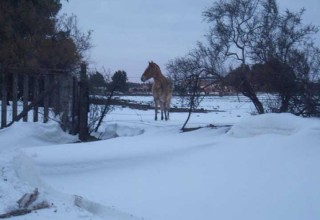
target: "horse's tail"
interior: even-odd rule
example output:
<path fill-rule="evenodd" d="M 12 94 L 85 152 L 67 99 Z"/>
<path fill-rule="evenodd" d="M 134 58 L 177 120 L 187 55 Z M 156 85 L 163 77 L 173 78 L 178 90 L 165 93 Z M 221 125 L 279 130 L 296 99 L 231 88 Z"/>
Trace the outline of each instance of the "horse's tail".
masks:
<path fill-rule="evenodd" d="M 173 91 L 173 83 L 171 79 L 169 78 L 167 78 L 167 83 L 168 81 L 167 87 L 166 102 L 167 103 L 170 105 L 171 100 Z"/>

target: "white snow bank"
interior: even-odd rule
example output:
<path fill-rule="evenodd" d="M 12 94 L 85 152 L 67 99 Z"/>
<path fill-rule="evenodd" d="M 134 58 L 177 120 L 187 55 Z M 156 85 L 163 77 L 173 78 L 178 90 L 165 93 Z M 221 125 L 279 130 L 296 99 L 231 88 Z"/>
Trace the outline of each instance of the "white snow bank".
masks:
<path fill-rule="evenodd" d="M 49 207 L 51 208 L 39 210 L 24 216 L 18 216 L 14 219 L 31 219 L 35 220 L 46 219 L 50 220 L 59 219 L 66 219 L 77 220 L 75 219 L 94 220 L 106 219 L 115 220 L 135 220 L 139 219 L 131 214 L 117 210 L 115 208 L 104 205 L 73 194 L 62 193 L 54 189 L 44 181 L 39 174 L 38 169 L 32 157 L 27 155 L 22 151 L 37 146 L 38 149 L 52 149 L 52 152 L 55 152 L 56 144 L 69 143 L 77 141 L 77 137 L 66 134 L 62 131 L 57 123 L 51 122 L 46 124 L 40 123 L 16 123 L 12 126 L 6 129 L 0 130 L 0 148 L 1 152 L 0 163 L 0 214 L 2 214 L 18 209 L 17 201 L 26 193 L 31 193 L 36 187 L 39 191 L 39 196 L 36 202 L 46 201 L 53 206 Z M 72 151 L 69 151 L 67 157 L 72 156 Z M 70 145 L 61 145 L 66 149 Z M 78 151 L 74 147 L 73 151 Z M 87 153 L 81 152 L 85 155 Z M 32 156 L 35 157 L 34 153 Z"/>
<path fill-rule="evenodd" d="M 228 133 L 230 136 L 246 138 L 255 136 L 268 134 L 283 135 L 291 135 L 297 132 L 307 128 L 314 127 L 319 127 L 320 120 L 310 119 L 306 119 L 287 113 L 283 113 L 281 114 L 266 114 L 253 116 L 244 118 L 238 123 L 233 126 Z"/>
<path fill-rule="evenodd" d="M 43 209 L 23 216 L 18 216 L 14 218 L 23 220 L 27 219 L 38 220 L 45 219 L 49 220 L 62 219 L 66 219 L 75 220 L 80 218 L 86 220 L 100 220 L 101 218 L 87 211 L 86 207 L 82 208 L 76 207 L 73 202 L 72 196 L 60 194 L 48 187 L 39 175 L 33 160 L 20 151 L 28 147 L 41 146 L 45 146 L 57 144 L 74 142 L 79 139 L 75 136 L 69 135 L 63 132 L 58 124 L 54 122 L 49 122 L 45 124 L 41 123 L 32 123 L 18 122 L 9 127 L 0 130 L 0 215 L 18 209 L 17 201 L 25 194 L 34 191 L 36 187 L 39 189 L 39 197 L 36 202 L 46 201 L 53 204 L 51 208 L 47 209 Z"/>
<path fill-rule="evenodd" d="M 135 136 L 142 134 L 144 131 L 145 130 L 138 127 L 132 127 L 115 123 L 110 123 L 105 126 L 105 130 L 102 134 L 98 135 L 98 138 L 102 139 L 106 139 L 118 137 Z"/>
<path fill-rule="evenodd" d="M 43 219 L 82 219 L 86 220 L 111 219 L 138 219 L 133 216 L 142 216 L 146 219 L 161 220 L 181 219 L 185 220 L 204 219 L 213 219 L 232 220 L 236 219 L 257 220 L 283 219 L 298 220 L 304 219 L 313 220 L 320 219 L 320 175 L 319 171 L 320 139 L 320 119 L 306 119 L 287 114 L 270 114 L 247 117 L 249 113 L 245 110 L 234 111 L 232 107 L 229 111 L 204 114 L 194 114 L 191 119 L 192 125 L 223 124 L 235 125 L 226 135 L 226 128 L 211 129 L 205 128 L 185 133 L 178 131 L 187 116 L 181 113 L 173 113 L 169 121 L 154 121 L 153 111 L 138 111 L 127 109 L 117 109 L 106 118 L 107 127 L 100 129 L 104 134 L 119 137 L 106 140 L 88 143 L 63 144 L 75 141 L 75 137 L 62 134 L 55 124 L 18 123 L 8 129 L 0 130 L 0 212 L 18 200 L 24 193 L 32 191 L 37 185 L 43 198 L 54 203 L 54 207 L 14 219 L 38 220 Z"/>
<path fill-rule="evenodd" d="M 57 144 L 77 142 L 78 138 L 77 136 L 73 136 L 66 133 L 61 129 L 58 123 L 50 121 L 52 122 L 45 123 L 19 122 L 14 124 L 10 127 L 0 130 L 0 139 L 1 141 L 0 150 L 11 150 L 24 147 L 44 146 L 48 145 Z"/>
<path fill-rule="evenodd" d="M 24 149 L 24 152 L 31 157 L 41 168 L 41 173 L 60 174 L 64 173 L 67 174 L 78 172 L 82 173 L 94 170 L 103 169 L 107 167 L 121 166 L 125 166 L 135 161 L 145 161 L 144 163 L 171 155 L 175 155 L 198 148 L 199 144 L 195 138 L 187 133 L 181 133 L 176 129 L 169 129 L 165 127 L 161 129 L 159 127 L 156 131 L 151 129 L 142 135 L 117 138 L 87 143 L 72 144 L 43 147 L 36 147 Z M 135 127 L 131 127 L 127 125 L 117 125 L 118 133 L 127 133 L 123 129 L 143 131 L 144 129 Z M 211 132 L 195 131 L 194 134 L 199 132 L 199 136 L 207 133 L 207 136 L 218 135 L 224 132 L 224 128 Z M 188 145 L 180 144 L 172 144 L 186 141 L 188 139 Z M 212 142 L 212 140 L 203 141 L 201 146 Z M 157 137 L 162 137 L 159 141 Z"/>
<path fill-rule="evenodd" d="M 26 183 L 30 186 L 40 189 L 40 201 L 50 201 L 53 205 L 56 210 L 60 209 L 62 207 L 67 207 L 68 211 L 68 215 L 77 207 L 87 211 L 92 214 L 86 213 L 86 218 L 90 219 L 94 219 L 98 216 L 104 219 L 117 220 L 119 219 L 124 220 L 137 220 L 141 218 L 136 217 L 131 214 L 120 211 L 115 209 L 89 200 L 80 196 L 64 194 L 53 189 L 44 182 L 40 177 L 37 169 L 33 160 L 25 154 L 21 153 L 13 159 L 14 169 L 17 174 L 18 178 L 22 181 Z M 11 208 L 17 208 L 15 207 L 8 207 Z M 58 211 L 61 212 L 61 210 Z"/>
<path fill-rule="evenodd" d="M 260 116 L 253 116 L 236 124 L 229 134 L 225 134 L 225 129 L 214 129 L 204 128 L 192 132 L 180 133 L 177 128 L 165 126 L 165 122 L 153 128 L 139 124 L 145 131 L 142 135 L 130 137 L 121 137 L 92 143 L 57 146 L 51 148 L 29 148 L 24 151 L 34 158 L 43 179 L 53 187 L 62 192 L 79 195 L 101 204 L 106 204 L 147 219 L 161 220 L 182 219 L 186 220 L 203 219 L 221 219 L 226 220 L 241 219 L 256 220 L 285 219 L 298 220 L 302 219 L 315 220 L 320 217 L 318 209 L 320 202 L 319 182 L 320 124 L 318 119 L 306 119 L 287 114 L 268 114 Z M 215 118 L 208 114 L 200 116 L 208 122 L 214 122 Z"/>

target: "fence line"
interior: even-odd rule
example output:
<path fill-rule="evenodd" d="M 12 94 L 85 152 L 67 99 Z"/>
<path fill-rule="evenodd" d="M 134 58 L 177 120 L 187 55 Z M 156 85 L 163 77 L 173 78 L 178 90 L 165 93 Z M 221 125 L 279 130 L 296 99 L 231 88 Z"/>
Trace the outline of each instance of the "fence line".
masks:
<path fill-rule="evenodd" d="M 86 64 L 81 64 L 81 75 L 80 79 L 62 70 L 39 69 L 41 70 L 40 74 L 38 69 L 33 71 L 29 68 L 3 69 L 0 68 L 1 106 L 1 128 L 7 127 L 22 119 L 25 122 L 30 121 L 39 122 L 39 107 L 43 107 L 43 122 L 46 123 L 49 119 L 49 111 L 53 110 L 55 114 L 60 115 L 60 124 L 63 129 L 73 134 L 79 134 L 80 140 L 85 141 L 89 137 L 87 125 L 89 104 L 87 74 Z M 8 121 L 7 113 L 9 101 L 12 103 L 12 118 Z M 19 112 L 18 105 L 19 99 L 22 99 L 22 111 Z M 30 111 L 34 111 L 32 119 L 27 116 Z"/>

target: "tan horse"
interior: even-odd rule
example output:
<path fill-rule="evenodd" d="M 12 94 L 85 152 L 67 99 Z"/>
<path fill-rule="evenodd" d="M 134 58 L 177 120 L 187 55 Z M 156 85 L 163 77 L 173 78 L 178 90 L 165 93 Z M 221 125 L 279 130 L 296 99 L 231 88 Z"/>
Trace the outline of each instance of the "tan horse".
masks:
<path fill-rule="evenodd" d="M 141 81 L 145 82 L 146 81 L 151 78 L 155 79 L 154 80 L 152 88 L 153 98 L 154 96 L 155 108 L 155 120 L 157 120 L 158 106 L 160 106 L 161 112 L 161 120 L 163 120 L 163 114 L 166 121 L 167 120 L 169 119 L 169 115 L 170 105 L 172 94 L 172 84 L 171 80 L 167 78 L 162 74 L 159 66 L 155 63 L 151 61 L 141 77 Z"/>

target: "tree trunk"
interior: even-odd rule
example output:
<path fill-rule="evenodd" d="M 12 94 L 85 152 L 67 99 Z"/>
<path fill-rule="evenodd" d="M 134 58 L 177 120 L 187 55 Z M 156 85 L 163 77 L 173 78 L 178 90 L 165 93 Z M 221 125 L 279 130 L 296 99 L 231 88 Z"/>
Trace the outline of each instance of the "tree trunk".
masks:
<path fill-rule="evenodd" d="M 242 94 L 250 99 L 253 103 L 259 115 L 260 114 L 264 114 L 264 109 L 263 105 L 260 101 L 253 89 L 252 87 L 245 76 L 243 76 L 241 82 L 240 89 Z"/>
<path fill-rule="evenodd" d="M 197 76 L 195 80 L 194 85 L 192 89 L 192 93 L 190 99 L 190 103 L 189 107 L 188 116 L 186 120 L 181 129 L 183 131 L 184 131 L 187 129 L 185 128 L 190 118 L 195 105 L 195 101 L 198 85 L 199 81 L 199 77 Z"/>
<path fill-rule="evenodd" d="M 97 132 L 103 120 L 103 119 L 107 113 L 107 111 L 110 105 L 112 97 L 113 97 L 114 91 L 115 90 L 112 90 L 107 100 L 104 108 L 102 112 L 97 125 L 95 129 L 93 130 L 96 132 Z"/>
<path fill-rule="evenodd" d="M 284 96 L 283 98 L 282 96 L 281 102 L 281 106 L 279 110 L 281 113 L 284 112 L 288 112 L 289 106 L 289 100 L 290 100 L 289 96 Z"/>
<path fill-rule="evenodd" d="M 183 125 L 181 129 L 183 131 L 185 131 L 185 128 L 191 116 L 192 111 L 193 109 L 193 105 L 191 104 L 189 108 L 188 115 L 186 120 Z M 193 97 L 192 98 L 193 100 Z"/>
<path fill-rule="evenodd" d="M 79 109 L 79 139 L 82 141 L 87 141 L 89 137 L 88 128 L 88 120 L 89 100 L 88 84 L 87 71 L 87 67 L 85 63 L 84 62 L 81 66 L 80 77 L 80 89 L 79 94 L 80 98 Z"/>

